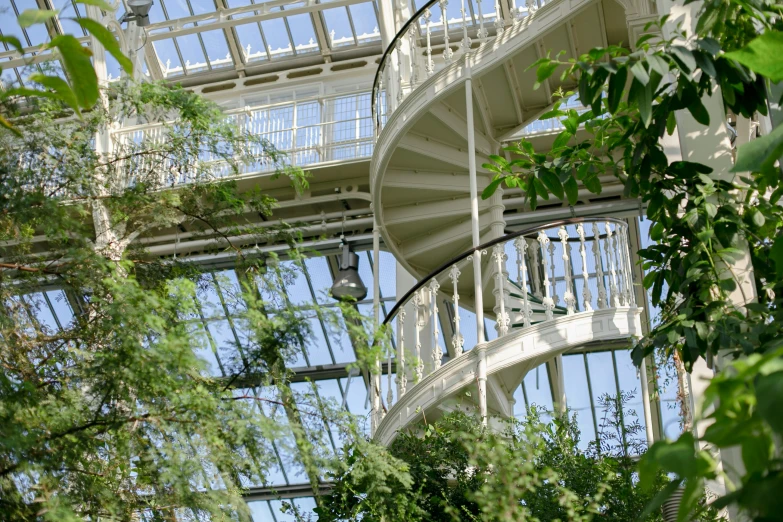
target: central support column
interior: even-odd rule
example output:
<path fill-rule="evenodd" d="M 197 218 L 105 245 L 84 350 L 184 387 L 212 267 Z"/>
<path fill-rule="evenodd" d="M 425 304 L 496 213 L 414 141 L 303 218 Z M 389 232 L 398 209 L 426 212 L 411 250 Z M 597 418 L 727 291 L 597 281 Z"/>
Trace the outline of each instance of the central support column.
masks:
<path fill-rule="evenodd" d="M 484 328 L 482 275 L 481 260 L 482 252 L 478 250 L 480 241 L 477 174 L 475 152 L 475 133 L 473 117 L 473 104 L 472 83 L 470 63 L 470 54 L 465 54 L 466 80 L 465 84 L 466 100 L 466 111 L 469 170 L 471 217 L 472 245 L 474 250 L 472 256 L 474 275 L 474 299 L 476 312 L 477 330 L 477 345 L 478 355 L 477 380 L 479 396 L 479 409 L 484 425 L 487 420 L 487 383 L 486 342 Z"/>

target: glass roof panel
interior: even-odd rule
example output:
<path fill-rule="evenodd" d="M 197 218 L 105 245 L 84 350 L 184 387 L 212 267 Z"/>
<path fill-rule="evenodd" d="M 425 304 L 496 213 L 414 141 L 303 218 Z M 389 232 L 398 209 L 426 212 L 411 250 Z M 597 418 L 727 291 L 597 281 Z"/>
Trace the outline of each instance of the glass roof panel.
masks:
<path fill-rule="evenodd" d="M 79 19 L 85 17 L 84 5 L 76 4 L 72 0 L 64 6 L 58 15 L 58 19 L 64 33 L 71 34 L 78 36 L 86 36 L 87 32 L 73 19 L 75 18 Z"/>
<path fill-rule="evenodd" d="M 233 28 L 239 42 L 242 52 L 244 61 L 246 62 L 267 60 L 266 47 L 258 24 L 255 22 L 251 23 L 238 25 Z"/>
<path fill-rule="evenodd" d="M 356 36 L 357 42 L 359 44 L 375 42 L 381 39 L 377 17 L 373 3 L 367 2 L 368 3 L 353 4 L 348 7 Z"/>
<path fill-rule="evenodd" d="M 269 56 L 273 59 L 293 55 L 293 46 L 284 19 L 280 18 L 265 20 L 260 23 L 266 43 Z"/>
<path fill-rule="evenodd" d="M 209 64 L 212 68 L 229 67 L 234 65 L 226 38 L 225 33 L 221 28 L 217 30 L 212 30 L 199 33 L 199 35 L 207 52 Z"/>
<path fill-rule="evenodd" d="M 317 42 L 315 30 L 313 24 L 312 18 L 310 14 L 301 14 L 285 17 L 290 29 L 296 54 L 304 54 L 319 51 L 319 46 Z"/>
<path fill-rule="evenodd" d="M 174 39 L 167 39 L 163 40 L 157 40 L 153 42 L 153 47 L 161 63 L 162 70 L 165 77 L 175 76 L 184 74 L 184 69 L 177 50 Z"/>
<path fill-rule="evenodd" d="M 181 58 L 184 62 L 185 70 L 188 73 L 202 72 L 209 69 L 204 53 L 204 50 L 197 34 L 189 34 L 174 38 L 180 53 Z"/>
<path fill-rule="evenodd" d="M 354 32 L 349 19 L 346 7 L 338 7 L 336 8 L 326 9 L 321 12 L 325 23 L 331 49 L 337 48 L 343 46 L 355 45 L 356 41 L 354 37 Z"/>

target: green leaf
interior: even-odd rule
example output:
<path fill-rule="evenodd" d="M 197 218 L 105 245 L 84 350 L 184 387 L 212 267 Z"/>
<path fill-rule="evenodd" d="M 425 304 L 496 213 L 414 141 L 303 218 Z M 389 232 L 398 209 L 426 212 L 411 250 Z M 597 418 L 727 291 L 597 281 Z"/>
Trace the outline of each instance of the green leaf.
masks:
<path fill-rule="evenodd" d="M 7 35 L 0 35 L 0 42 L 8 44 L 21 54 L 23 54 L 23 47 L 19 39 L 13 36 Z"/>
<path fill-rule="evenodd" d="M 31 27 L 31 25 L 43 23 L 53 18 L 57 15 L 58 11 L 54 10 L 27 9 L 21 13 L 18 18 L 18 24 L 23 28 Z"/>
<path fill-rule="evenodd" d="M 665 59 L 660 56 L 656 54 L 652 54 L 647 56 L 647 60 L 650 65 L 651 69 L 659 73 L 663 77 L 667 76 L 669 69 L 669 65 Z"/>
<path fill-rule="evenodd" d="M 98 99 L 99 93 L 97 76 L 91 61 L 91 51 L 85 47 L 72 35 L 61 35 L 52 39 L 49 46 L 55 47 L 59 50 L 62 62 L 70 80 L 72 89 L 76 96 L 80 106 L 85 109 L 93 107 Z"/>
<path fill-rule="evenodd" d="M 573 135 L 568 130 L 564 130 L 559 133 L 552 146 L 553 150 L 566 146 L 569 141 Z"/>
<path fill-rule="evenodd" d="M 98 22 L 90 18 L 80 18 L 75 21 L 85 29 L 101 43 L 104 47 L 119 63 L 128 75 L 133 73 L 133 66 L 131 60 L 123 54 L 119 44 L 111 31 Z"/>
<path fill-rule="evenodd" d="M 676 119 L 674 111 L 670 111 L 667 117 L 666 128 L 667 133 L 670 137 L 673 133 L 676 127 Z"/>
<path fill-rule="evenodd" d="M 557 197 L 562 200 L 564 199 L 564 192 L 563 187 L 557 175 L 556 175 L 550 171 L 542 169 L 539 173 L 539 177 L 548 190 Z"/>
<path fill-rule="evenodd" d="M 0 125 L 8 130 L 9 130 L 17 136 L 21 136 L 21 132 L 12 125 L 6 118 L 1 115 L 0 116 Z"/>
<path fill-rule="evenodd" d="M 536 71 L 537 82 L 535 88 L 548 79 L 555 71 L 559 64 L 550 60 L 545 63 L 541 63 L 538 67 Z"/>
<path fill-rule="evenodd" d="M 753 71 L 766 77 L 776 83 L 783 80 L 783 32 L 767 30 L 743 48 L 732 52 L 726 53 L 724 57 L 735 60 Z"/>
<path fill-rule="evenodd" d="M 30 74 L 28 80 L 39 84 L 42 86 L 55 92 L 58 98 L 74 110 L 78 114 L 80 114 L 79 102 L 69 84 L 61 78 L 56 76 L 48 76 L 40 73 Z"/>
<path fill-rule="evenodd" d="M 631 72 L 636 79 L 643 85 L 646 86 L 649 82 L 650 79 L 649 74 L 642 62 L 638 61 L 631 66 Z"/>
<path fill-rule="evenodd" d="M 702 125 L 708 126 L 710 119 L 709 114 L 701 101 L 702 100 L 696 100 L 692 103 L 688 104 L 687 108 L 695 120 Z"/>
<path fill-rule="evenodd" d="M 770 426 L 779 434 L 783 434 L 783 400 L 783 372 L 777 372 L 759 377 L 756 383 L 756 395 L 758 403 L 758 409 L 759 413 Z"/>
<path fill-rule="evenodd" d="M 774 243 L 769 252 L 769 258 L 772 259 L 775 264 L 776 271 L 779 276 L 783 273 L 783 235 L 778 235 L 775 239 Z"/>
<path fill-rule="evenodd" d="M 578 186 L 576 181 L 573 176 L 569 176 L 563 184 L 564 191 L 569 203 L 569 205 L 573 206 L 577 204 L 578 198 Z"/>
<path fill-rule="evenodd" d="M 684 72 L 689 73 L 696 68 L 696 60 L 691 51 L 685 47 L 681 46 L 671 46 L 671 55 L 684 71 Z"/>
<path fill-rule="evenodd" d="M 532 184 L 535 188 L 535 192 L 539 195 L 545 200 L 549 200 L 549 196 L 548 192 L 546 188 L 539 178 L 535 177 L 532 177 Z"/>
<path fill-rule="evenodd" d="M 614 113 L 616 112 L 624 92 L 627 78 L 627 67 L 622 67 L 618 69 L 617 73 L 611 75 L 609 80 L 608 89 L 607 106 L 610 113 Z"/>
<path fill-rule="evenodd" d="M 115 10 L 112 6 L 103 0 L 75 0 L 75 3 L 77 3 L 94 6 L 99 8 L 105 11 L 111 12 Z"/>
<path fill-rule="evenodd" d="M 635 101 L 637 104 L 642 122 L 645 127 L 649 127 L 652 117 L 652 98 L 649 85 L 645 86 L 641 84 L 638 80 L 634 79 L 629 92 L 629 100 Z"/>
<path fill-rule="evenodd" d="M 750 141 L 740 146 L 737 150 L 737 158 L 734 166 L 731 172 L 741 172 L 745 171 L 758 172 L 762 171 L 765 167 L 773 165 L 775 161 L 783 156 L 783 126 L 778 125 L 772 132 L 765 136 Z"/>
<path fill-rule="evenodd" d="M 506 177 L 498 177 L 488 184 L 486 188 L 482 192 L 481 196 L 484 201 L 494 194 L 498 187 L 503 181 Z"/>

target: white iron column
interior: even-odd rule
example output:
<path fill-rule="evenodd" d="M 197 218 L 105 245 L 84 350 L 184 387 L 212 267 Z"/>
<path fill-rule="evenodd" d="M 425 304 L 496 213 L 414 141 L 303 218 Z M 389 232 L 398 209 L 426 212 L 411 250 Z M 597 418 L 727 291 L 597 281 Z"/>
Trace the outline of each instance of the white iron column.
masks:
<path fill-rule="evenodd" d="M 371 415 L 371 434 L 374 434 L 381 420 L 381 367 L 380 358 L 373 361 L 370 373 Z M 380 232 L 377 223 L 374 218 L 373 235 L 373 332 L 377 333 L 380 322 L 379 277 L 379 264 Z"/>
<path fill-rule="evenodd" d="M 480 242 L 477 172 L 475 153 L 475 137 L 474 132 L 472 82 L 470 64 L 470 55 L 466 54 L 465 59 L 466 77 L 465 87 L 466 97 L 466 111 L 468 146 L 471 219 L 472 242 L 474 250 L 472 258 L 474 273 L 474 296 L 477 324 L 477 350 L 479 350 L 477 374 L 479 398 L 479 409 L 483 422 L 486 423 L 487 411 L 487 374 L 483 309 L 483 294 L 481 268 L 481 253 L 477 248 Z"/>

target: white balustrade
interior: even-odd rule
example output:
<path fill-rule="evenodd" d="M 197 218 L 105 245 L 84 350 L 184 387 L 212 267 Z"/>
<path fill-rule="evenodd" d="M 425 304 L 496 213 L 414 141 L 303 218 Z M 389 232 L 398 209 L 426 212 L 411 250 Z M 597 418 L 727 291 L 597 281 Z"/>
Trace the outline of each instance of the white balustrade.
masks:
<path fill-rule="evenodd" d="M 491 256 L 482 256 L 481 271 L 490 270 L 493 287 L 484 289 L 486 293 L 494 293 L 498 335 L 500 339 L 541 323 L 596 310 L 634 306 L 631 263 L 627 225 L 619 220 L 605 218 L 598 220 L 572 220 L 552 226 L 543 226 L 521 234 L 512 234 L 491 244 Z M 410 355 L 415 362 L 412 371 L 414 386 L 431 373 L 465 354 L 465 334 L 461 320 L 463 301 L 472 302 L 474 270 L 459 270 L 462 264 L 472 262 L 475 251 L 485 251 L 482 247 L 459 256 L 443 270 L 429 275 L 397 304 L 385 321 L 397 320 L 396 384 L 398 402 L 407 393 L 408 359 Z M 440 336 L 451 339 L 448 361 L 444 364 Z M 388 353 L 389 390 L 386 397 L 387 407 L 392 405 L 391 384 L 392 353 Z M 439 306 L 447 306 L 451 329 L 440 321 Z M 406 340 L 406 333 L 413 335 L 412 354 Z M 508 260 L 507 247 L 517 253 L 514 260 Z M 509 262 L 512 269 L 516 266 L 515 278 L 509 278 Z M 425 355 L 433 364 L 424 364 Z M 575 271 L 574 263 L 580 264 Z"/>
<path fill-rule="evenodd" d="M 375 126 L 376 140 L 387 119 L 407 97 L 440 69 L 449 65 L 457 58 L 451 47 L 453 41 L 459 40 L 458 54 L 460 59 L 472 51 L 472 36 L 483 45 L 489 44 L 503 33 L 507 24 L 516 21 L 512 12 L 507 20 L 504 16 L 501 0 L 493 0 L 487 5 L 481 0 L 475 0 L 476 13 L 472 11 L 466 0 L 460 0 L 460 15 L 449 20 L 448 11 L 448 0 L 429 0 L 421 7 L 416 16 L 391 42 L 381 61 L 372 96 L 372 116 Z M 545 4 L 546 0 L 529 0 L 525 12 L 531 14 Z M 382 93 L 385 86 L 394 97 L 392 107 L 384 106 Z M 442 60 L 433 59 L 434 47 L 442 48 Z M 419 59 L 422 48 L 424 60 L 423 69 L 425 74 L 419 74 Z M 433 22 L 433 11 L 438 7 L 440 12 L 440 21 Z M 409 67 L 404 67 L 403 55 L 411 57 Z M 493 15 L 494 20 L 489 28 L 488 21 Z"/>

